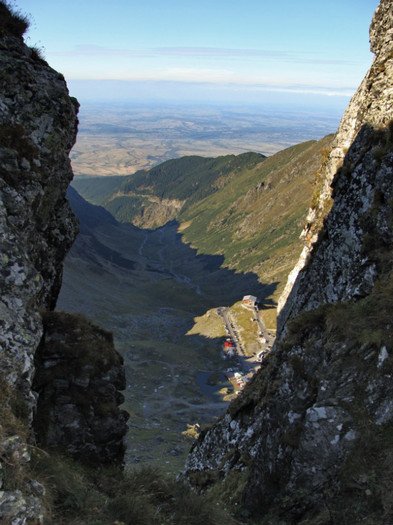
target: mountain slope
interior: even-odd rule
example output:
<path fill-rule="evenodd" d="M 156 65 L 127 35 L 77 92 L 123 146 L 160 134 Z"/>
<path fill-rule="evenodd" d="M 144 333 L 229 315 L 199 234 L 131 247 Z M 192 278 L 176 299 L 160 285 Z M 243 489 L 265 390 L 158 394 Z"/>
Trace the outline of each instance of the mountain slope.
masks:
<path fill-rule="evenodd" d="M 263 283 L 279 283 L 273 298 L 277 299 L 282 290 L 282 285 L 299 254 L 302 247 L 299 237 L 304 225 L 305 215 L 311 200 L 315 174 L 320 165 L 324 153 L 330 146 L 333 136 L 329 136 L 317 142 L 312 141 L 289 148 L 243 171 L 228 184 L 215 193 L 181 211 L 179 215 L 184 240 L 191 243 L 200 253 L 223 254 L 225 265 L 238 271 L 254 271 Z"/>
<path fill-rule="evenodd" d="M 88 178 L 76 180 L 73 185 L 87 200 L 93 203 L 105 206 L 118 220 L 149 228 L 161 226 L 170 220 L 175 219 L 181 208 L 186 208 L 192 203 L 200 200 L 230 182 L 237 172 L 245 167 L 250 167 L 264 160 L 264 155 L 253 153 L 246 153 L 237 156 L 231 155 L 214 158 L 191 156 L 167 161 L 148 171 L 139 171 L 133 175 L 124 177 L 96 178 L 92 179 Z"/>
<path fill-rule="evenodd" d="M 390 0 L 382 0 L 377 8 L 370 31 L 372 49 L 376 54 L 372 67 L 344 115 L 333 155 L 350 144 L 342 166 L 333 174 L 333 205 L 319 229 L 309 257 L 296 280 L 283 311 L 285 315 L 275 347 L 258 373 L 217 424 L 200 436 L 187 461 L 185 474 L 195 487 L 210 488 L 228 504 L 242 507 L 262 523 L 303 523 L 318 524 L 347 523 L 390 524 L 393 519 L 392 459 L 393 455 L 392 323 L 393 229 L 393 129 L 391 123 L 386 125 L 393 116 L 393 71 L 392 52 L 393 14 Z M 332 179 L 327 169 L 326 186 Z M 370 116 L 367 111 L 373 107 L 377 109 Z"/>
<path fill-rule="evenodd" d="M 182 243 L 176 221 L 155 230 L 141 230 L 130 224 L 119 223 L 104 209 L 86 202 L 72 189 L 67 193 L 72 207 L 79 219 L 81 231 L 65 262 L 63 284 L 57 308 L 71 312 L 84 314 L 114 334 L 116 346 L 124 357 L 127 383 L 124 406 L 131 412 L 126 464 L 158 466 L 173 472 L 182 469 L 190 441 L 181 433 L 187 430 L 187 424 L 204 423 L 221 414 L 228 404 L 221 398 L 233 394 L 233 387 L 221 373 L 231 364 L 222 357 L 222 344 L 225 332 L 222 320 L 216 311 L 217 307 L 240 301 L 244 294 L 251 290 L 263 299 L 271 294 L 272 287 L 262 285 L 254 274 L 236 272 L 221 267 L 222 256 L 197 255 L 195 250 Z M 209 326 L 207 334 L 195 327 L 195 318 L 207 312 Z M 255 332 L 249 347 L 253 346 L 251 353 L 260 347 Z M 215 387 L 206 383 L 211 374 L 221 382 Z M 254 360 L 248 365 L 251 369 L 259 364 Z M 163 466 L 162 457 L 170 451 Z M 225 394 L 217 394 L 222 388 Z"/>
<path fill-rule="evenodd" d="M 124 176 L 108 176 L 104 177 L 100 176 L 95 177 L 91 176 L 86 177 L 79 177 L 73 180 L 72 185 L 78 192 L 81 195 L 89 202 L 96 205 L 100 205 L 113 195 L 118 189 L 124 178 Z"/>
<path fill-rule="evenodd" d="M 147 172 L 139 172 L 132 176 L 101 181 L 97 178 L 76 180 L 72 185 L 93 202 L 101 203 L 119 220 L 132 223 L 143 228 L 152 228 L 163 225 L 174 219 L 179 220 L 184 242 L 189 243 L 200 254 L 219 255 L 223 257 L 223 265 L 238 272 L 254 272 L 264 284 L 272 285 L 276 291 L 269 301 L 272 305 L 278 298 L 288 274 L 299 256 L 302 246 L 299 238 L 314 189 L 315 175 L 326 152 L 330 148 L 333 137 L 329 136 L 317 142 L 311 141 L 287 149 L 269 158 L 253 153 L 215 158 L 189 157 L 168 161 Z"/>

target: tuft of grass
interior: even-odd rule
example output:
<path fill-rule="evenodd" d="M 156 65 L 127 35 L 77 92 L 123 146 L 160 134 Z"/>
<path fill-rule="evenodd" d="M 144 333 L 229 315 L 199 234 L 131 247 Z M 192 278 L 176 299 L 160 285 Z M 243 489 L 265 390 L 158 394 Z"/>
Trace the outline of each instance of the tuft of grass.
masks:
<path fill-rule="evenodd" d="M 30 46 L 30 48 L 32 54 L 32 58 L 37 61 L 46 63 L 45 56 L 45 52 L 43 47 L 40 47 L 36 45 Z"/>
<path fill-rule="evenodd" d="M 2 0 L 0 2 L 0 38 L 6 36 L 22 37 L 28 29 L 30 24 L 28 16 L 15 9 L 11 6 L 9 2 Z"/>
<path fill-rule="evenodd" d="M 15 435 L 21 436 L 25 439 L 28 433 L 28 412 L 25 401 L 23 398 L 23 394 L 16 388 L 11 389 L 8 383 L 4 377 L 0 377 L 0 419 L 1 423 L 0 428 L 0 440 Z"/>
<path fill-rule="evenodd" d="M 95 475 L 93 471 L 64 456 L 57 454 L 50 454 L 40 449 L 33 449 L 32 459 L 30 465 L 30 474 L 46 488 L 43 501 L 46 523 L 62 525 L 68 523 L 74 523 L 73 518 L 79 515 L 81 520 L 75 523 L 93 523 L 92 519 L 97 514 L 96 510 L 102 507 L 105 502 L 105 495 L 100 490 L 95 480 Z"/>
<path fill-rule="evenodd" d="M 226 508 L 231 509 L 231 512 L 235 515 L 242 512 L 241 508 L 244 490 L 245 490 L 249 474 L 247 470 L 242 471 L 238 470 L 229 470 L 226 474 L 224 480 L 220 483 L 215 484 L 210 491 L 210 498 Z"/>
<path fill-rule="evenodd" d="M 378 143 L 373 150 L 373 155 L 379 168 L 387 153 L 391 152 L 393 145 L 393 121 L 390 121 L 383 129 L 378 131 L 374 140 Z"/>
<path fill-rule="evenodd" d="M 343 340 L 356 341 L 362 344 L 367 343 L 375 344 L 379 347 L 385 345 L 388 350 L 393 350 L 393 325 L 392 321 L 393 301 L 393 271 L 388 274 L 380 278 L 374 287 L 371 294 L 363 299 L 354 303 L 343 303 L 327 309 L 326 324 L 332 338 L 336 338 Z"/>
<path fill-rule="evenodd" d="M 358 429 L 361 436 L 351 453 L 342 466 L 340 477 L 341 482 L 344 489 L 331 509 L 334 520 L 352 523 L 366 522 L 372 525 L 377 525 L 381 523 L 392 523 L 393 515 L 393 476 L 393 426 L 391 422 L 380 425 L 373 424 L 366 412 L 358 407 L 352 407 L 352 413 L 356 420 Z M 345 508 L 345 517 L 342 515 Z"/>
<path fill-rule="evenodd" d="M 327 333 L 330 340 L 362 344 L 367 343 L 373 344 L 379 347 L 385 345 L 388 350 L 393 350 L 393 326 L 391 313 L 393 309 L 393 270 L 378 279 L 370 295 L 355 302 L 345 302 L 332 305 L 323 305 L 315 310 L 307 311 L 300 314 L 288 323 L 288 334 L 283 344 L 287 347 L 300 343 L 304 335 L 308 330 L 317 329 L 323 330 Z"/>
<path fill-rule="evenodd" d="M 0 381 L 0 458 L 2 490 L 24 490 L 25 484 L 29 479 L 23 458 L 26 448 L 25 444 L 30 431 L 27 416 L 27 408 L 22 394 L 15 388 L 11 388 L 3 376 Z"/>

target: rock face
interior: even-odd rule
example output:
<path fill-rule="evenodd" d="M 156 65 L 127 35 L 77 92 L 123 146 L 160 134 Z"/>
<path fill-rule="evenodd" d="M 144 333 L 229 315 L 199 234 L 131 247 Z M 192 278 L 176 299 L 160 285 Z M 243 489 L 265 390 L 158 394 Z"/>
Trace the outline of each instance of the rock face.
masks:
<path fill-rule="evenodd" d="M 26 443 L 33 442 L 32 421 L 37 402 L 37 393 L 31 388 L 35 371 L 34 356 L 38 346 L 42 350 L 36 364 L 47 368 L 37 372 L 36 387 L 45 391 L 44 400 L 48 398 L 45 371 L 56 370 L 44 360 L 51 347 L 42 343 L 43 329 L 41 312 L 54 309 L 61 283 L 63 261 L 78 231 L 78 223 L 66 199 L 66 190 L 73 176 L 68 155 L 76 139 L 78 102 L 70 97 L 63 76 L 51 69 L 38 53 L 25 45 L 22 36 L 28 25 L 22 16 L 11 12 L 5 3 L 0 2 L 0 286 L 0 345 L 0 522 L 21 525 L 27 523 L 41 523 L 43 519 L 42 502 L 44 487 L 28 477 L 29 448 Z M 89 378 L 87 393 L 91 392 L 102 401 L 100 411 L 107 404 L 108 413 L 96 423 L 102 425 L 99 429 L 90 424 L 91 433 L 97 431 L 94 444 L 105 460 L 123 452 L 119 436 L 126 431 L 122 415 L 116 427 L 114 415 L 120 415 L 117 406 L 121 399 L 116 389 L 123 386 L 120 357 L 111 349 L 97 361 L 107 360 L 110 366 L 103 366 L 104 373 L 88 375 L 87 367 L 68 379 L 82 384 Z M 51 414 L 37 424 L 50 445 L 65 426 L 64 420 L 58 430 L 53 428 Z M 79 442 L 64 431 L 63 438 L 72 440 L 64 446 L 74 450 L 79 446 L 81 453 L 88 444 Z M 52 359 L 62 359 L 67 371 L 67 356 L 56 356 Z"/>
<path fill-rule="evenodd" d="M 367 523 L 391 523 L 393 519 L 392 486 L 385 481 L 391 477 L 390 460 L 393 450 L 393 381 L 393 332 L 391 324 L 393 259 L 393 127 L 387 123 L 393 118 L 393 71 L 392 48 L 393 12 L 390 0 L 382 0 L 375 14 L 370 31 L 371 45 L 376 57 L 371 68 L 344 116 L 332 151 L 325 164 L 319 209 L 323 209 L 332 191 L 326 191 L 333 179 L 333 206 L 319 230 L 303 269 L 299 273 L 281 314 L 280 335 L 272 352 L 260 371 L 230 406 L 226 415 L 210 429 L 202 433 L 189 455 L 184 473 L 193 485 L 206 489 L 220 480 L 223 494 L 230 493 L 229 501 L 243 507 L 246 512 L 262 515 L 265 523 L 356 523 L 368 518 Z"/>
<path fill-rule="evenodd" d="M 30 454 L 23 443 L 31 423 L 36 397 L 31 388 L 34 371 L 34 353 L 42 338 L 42 323 L 38 308 L 54 308 L 61 281 L 62 262 L 77 233 L 77 222 L 65 198 L 66 188 L 73 177 L 68 154 L 76 138 L 78 102 L 70 97 L 63 77 L 49 67 L 36 53 L 26 46 L 17 31 L 8 30 L 6 20 L 11 22 L 16 19 L 2 6 L 0 36 L 0 277 L 1 294 L 0 303 L 1 380 L 3 387 L 3 408 L 0 432 L 1 439 L 2 459 L 19 471 Z M 34 483 L 14 489 L 14 480 L 3 477 L 0 504 L 0 521 L 22 524 L 28 519 L 42 520 L 40 499 L 42 495 L 31 489 Z M 21 426 L 25 425 L 23 439 L 12 436 L 13 432 L 23 433 Z M 15 424 L 15 418 L 22 421 L 21 425 Z"/>
<path fill-rule="evenodd" d="M 1 267 L 0 274 L 2 295 L 0 304 L 1 316 L 2 369 L 7 371 L 7 380 L 25 394 L 26 398 L 34 405 L 31 393 L 31 379 L 33 372 L 33 354 L 42 336 L 41 320 L 37 308 L 54 308 L 60 286 L 62 262 L 77 233 L 77 222 L 65 198 L 66 189 L 73 176 L 68 155 L 76 137 L 77 121 L 76 117 L 78 105 L 75 99 L 70 98 L 63 77 L 53 70 L 27 47 L 20 38 L 5 36 L 0 41 L 0 197 Z"/>
<path fill-rule="evenodd" d="M 392 85 L 393 73 L 393 14 L 391 4 L 386 1 L 381 1 L 376 10 L 370 28 L 370 38 L 371 50 L 375 55 L 372 65 L 351 101 L 343 116 L 334 142 L 326 162 L 322 166 L 320 176 L 321 186 L 318 200 L 309 211 L 306 228 L 303 237 L 308 239 L 298 263 L 289 276 L 287 285 L 279 301 L 278 308 L 279 315 L 278 324 L 279 330 L 283 327 L 290 314 L 296 293 L 289 295 L 300 271 L 304 266 L 312 250 L 312 246 L 317 240 L 321 225 L 331 206 L 331 183 L 349 148 L 362 127 L 367 124 L 375 128 L 386 126 L 393 117 L 393 89 Z"/>
<path fill-rule="evenodd" d="M 112 334 L 90 323 L 81 316 L 55 312 L 44 315 L 44 337 L 35 357 L 37 370 L 32 388 L 39 394 L 35 423 L 35 431 L 41 446 L 63 450 L 79 460 L 97 463 L 122 464 L 124 453 L 123 438 L 127 430 L 128 413 L 119 410 L 118 405 L 124 401 L 124 397 L 119 391 L 125 388 L 125 376 L 122 358 L 114 348 Z"/>

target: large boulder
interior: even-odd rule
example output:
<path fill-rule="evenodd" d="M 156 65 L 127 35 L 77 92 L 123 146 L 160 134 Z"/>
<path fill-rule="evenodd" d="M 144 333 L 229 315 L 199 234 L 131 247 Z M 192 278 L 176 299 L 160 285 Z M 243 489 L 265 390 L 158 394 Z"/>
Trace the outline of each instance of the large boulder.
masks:
<path fill-rule="evenodd" d="M 33 387 L 39 395 L 34 425 L 38 442 L 47 449 L 52 448 L 66 452 L 81 461 L 98 464 L 122 464 L 124 457 L 124 446 L 123 439 L 127 429 L 128 414 L 118 408 L 125 398 L 119 391 L 125 389 L 125 375 L 122 358 L 114 348 L 112 334 L 92 324 L 80 315 L 52 312 L 44 315 L 44 337 L 35 357 L 37 371 L 35 377 Z"/>

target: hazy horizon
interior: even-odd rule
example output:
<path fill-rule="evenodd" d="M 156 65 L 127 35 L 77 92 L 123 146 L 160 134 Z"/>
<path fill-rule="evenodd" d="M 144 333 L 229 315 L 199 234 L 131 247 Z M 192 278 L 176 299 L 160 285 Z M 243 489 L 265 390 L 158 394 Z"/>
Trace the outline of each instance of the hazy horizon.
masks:
<path fill-rule="evenodd" d="M 68 0 L 67 4 L 44 0 L 15 0 L 15 7 L 30 15 L 31 22 L 25 41 L 41 49 L 50 66 L 64 74 L 70 93 L 80 101 L 80 131 L 77 144 L 73 150 L 73 163 L 79 173 L 123 174 L 146 168 L 172 157 L 191 154 L 211 156 L 254 151 L 270 155 L 288 146 L 335 132 L 344 111 L 372 62 L 368 39 L 368 29 L 379 0 L 334 0 L 323 4 L 310 0 L 279 0 L 267 3 L 262 0 L 188 0 L 147 0 L 142 3 L 135 0 L 92 1 Z M 137 108 L 145 108 L 147 115 L 139 112 Z"/>
<path fill-rule="evenodd" d="M 270 110 L 313 113 L 319 113 L 328 116 L 341 116 L 348 104 L 355 91 L 345 94 L 327 95 L 322 92 L 311 93 L 293 90 L 271 91 L 263 86 L 233 86 L 225 87 L 211 83 L 194 83 L 158 81 L 86 80 L 67 80 L 70 94 L 78 93 L 78 100 L 82 105 L 99 103 L 105 105 L 145 105 L 154 106 L 163 105 L 167 106 L 235 108 L 254 109 L 258 111 Z"/>
<path fill-rule="evenodd" d="M 295 144 L 311 140 L 316 140 L 336 131 L 342 114 L 335 111 L 325 112 L 320 109 L 294 110 L 274 107 L 238 104 L 189 104 L 181 103 L 163 104 L 156 101 L 142 104 L 118 99 L 113 102 L 91 102 L 81 105 L 78 139 L 72 151 L 72 163 L 76 176 L 85 175 L 129 175 L 140 169 L 148 169 L 167 160 L 189 155 L 210 157 L 254 151 L 268 156 Z"/>
<path fill-rule="evenodd" d="M 185 2 L 181 0 L 147 0 L 141 3 L 134 0 L 90 1 L 69 0 L 66 4 L 45 0 L 16 0 L 15 4 L 23 13 L 31 13 L 32 23 L 26 37 L 27 43 L 41 48 L 50 65 L 65 76 L 72 95 L 82 101 L 128 99 L 138 102 L 146 101 L 207 103 L 280 104 L 286 107 L 318 107 L 341 112 L 357 88 L 372 62 L 368 39 L 368 29 L 379 0 L 334 0 L 323 4 L 310 0 L 279 0 L 269 3 L 258 0 L 245 0 L 241 4 L 236 0 L 202 0 Z"/>

